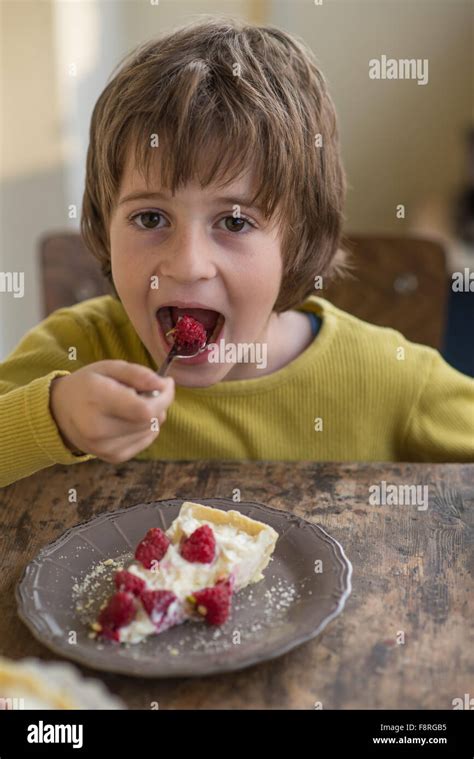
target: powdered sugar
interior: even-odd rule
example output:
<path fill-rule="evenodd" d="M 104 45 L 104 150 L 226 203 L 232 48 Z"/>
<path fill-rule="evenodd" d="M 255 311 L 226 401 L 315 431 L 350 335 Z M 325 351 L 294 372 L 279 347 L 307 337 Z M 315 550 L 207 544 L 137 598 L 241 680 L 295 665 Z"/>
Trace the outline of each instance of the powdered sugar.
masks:
<path fill-rule="evenodd" d="M 281 577 L 269 574 L 265 579 L 234 594 L 231 617 L 224 625 L 215 628 L 198 619 L 186 622 L 140 643 L 123 643 L 119 648 L 126 649 L 131 658 L 139 658 L 145 651 L 148 656 L 154 649 L 157 655 L 165 653 L 173 657 L 192 654 L 200 655 L 231 652 L 236 646 L 256 644 L 278 625 L 287 623 L 292 606 L 301 596 L 302 587 Z M 116 558 L 99 561 L 82 577 L 77 579 L 73 587 L 73 598 L 76 610 L 82 623 L 90 627 L 100 608 L 114 589 L 114 577 L 116 572 L 126 567 L 133 559 L 132 554 L 123 554 Z"/>

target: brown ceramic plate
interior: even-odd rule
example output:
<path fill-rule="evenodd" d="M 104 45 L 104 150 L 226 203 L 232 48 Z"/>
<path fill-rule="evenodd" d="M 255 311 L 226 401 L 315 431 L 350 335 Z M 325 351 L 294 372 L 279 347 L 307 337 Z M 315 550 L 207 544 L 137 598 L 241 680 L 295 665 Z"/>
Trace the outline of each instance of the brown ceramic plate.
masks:
<path fill-rule="evenodd" d="M 41 550 L 38 556 L 28 564 L 16 589 L 19 615 L 36 638 L 55 653 L 95 669 L 143 677 L 199 676 L 240 669 L 278 656 L 314 637 L 341 611 L 351 590 L 351 565 L 339 543 L 320 527 L 290 513 L 256 503 L 239 503 L 223 498 L 203 499 L 195 498 L 197 502 L 224 510 L 237 509 L 248 516 L 269 523 L 279 534 L 273 558 L 264 572 L 264 579 L 240 591 L 234 598 L 232 615 L 223 626 L 216 628 L 201 622 L 187 622 L 135 645 L 119 645 L 108 642 L 102 643 L 90 638 L 87 623 L 94 618 L 102 602 L 113 586 L 113 576 L 119 562 L 132 558 L 134 548 L 150 527 L 157 526 L 167 529 L 179 511 L 184 499 L 167 500 L 145 503 L 102 515 L 70 529 L 58 539 Z M 110 558 L 115 559 L 113 564 L 103 564 Z"/>

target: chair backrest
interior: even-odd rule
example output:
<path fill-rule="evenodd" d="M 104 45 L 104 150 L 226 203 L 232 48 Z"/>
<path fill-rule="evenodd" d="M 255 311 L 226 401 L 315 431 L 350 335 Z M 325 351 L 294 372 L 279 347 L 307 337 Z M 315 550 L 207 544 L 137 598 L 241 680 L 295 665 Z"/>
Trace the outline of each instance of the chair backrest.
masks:
<path fill-rule="evenodd" d="M 98 262 L 87 250 L 79 233 L 52 233 L 44 236 L 40 241 L 40 266 L 43 291 L 43 312 L 44 316 L 62 307 L 66 307 L 87 299 L 112 292 L 110 285 L 102 273 Z"/>
<path fill-rule="evenodd" d="M 423 343 L 440 349 L 444 332 L 448 288 L 444 249 L 437 243 L 419 238 L 346 235 L 345 247 L 351 252 L 354 268 L 351 277 L 336 281 L 323 290 L 315 292 L 353 315 L 372 323 L 397 329 L 411 341 Z M 40 243 L 40 255 L 43 289 L 44 316 L 61 307 L 72 305 L 83 300 L 112 292 L 110 285 L 102 274 L 97 261 L 87 250 L 79 233 L 60 233 L 44 235 Z"/>
<path fill-rule="evenodd" d="M 441 349 L 443 342 L 447 313 L 447 302 L 449 290 L 445 251 L 441 245 L 434 241 L 413 237 L 404 237 L 348 235 L 345 247 L 352 255 L 354 269 L 350 278 L 337 280 L 330 284 L 320 294 L 344 310 L 364 320 L 377 325 L 391 327 L 401 332 L 407 339 Z"/>

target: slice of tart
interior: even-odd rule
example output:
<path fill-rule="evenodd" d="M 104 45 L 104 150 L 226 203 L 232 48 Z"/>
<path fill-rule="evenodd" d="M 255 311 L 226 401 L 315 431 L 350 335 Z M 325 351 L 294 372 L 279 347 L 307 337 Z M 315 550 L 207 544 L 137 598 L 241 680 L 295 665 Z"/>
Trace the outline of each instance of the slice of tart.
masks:
<path fill-rule="evenodd" d="M 191 502 L 184 502 L 177 517 L 165 532 L 158 528 L 151 528 L 136 548 L 135 558 L 126 569 L 118 571 L 115 576 L 116 591 L 101 609 L 97 621 L 91 626 L 97 635 L 120 642 L 135 643 L 190 619 L 201 619 L 212 625 L 222 625 L 228 618 L 231 610 L 233 594 L 250 584 L 260 581 L 273 553 L 279 535 L 271 526 L 248 517 L 236 510 L 226 511 Z"/>
<path fill-rule="evenodd" d="M 126 709 L 125 705 L 121 700 L 109 693 L 100 680 L 84 678 L 79 670 L 69 663 L 52 661 L 47 662 L 31 657 L 20 660 L 12 660 L 0 655 L 0 711 L 6 710 L 41 709 Z"/>

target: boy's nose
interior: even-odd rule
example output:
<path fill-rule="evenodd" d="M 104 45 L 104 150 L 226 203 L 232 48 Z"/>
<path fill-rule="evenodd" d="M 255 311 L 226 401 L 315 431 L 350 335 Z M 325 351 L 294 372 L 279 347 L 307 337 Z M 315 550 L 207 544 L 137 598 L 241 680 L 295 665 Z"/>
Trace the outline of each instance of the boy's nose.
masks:
<path fill-rule="evenodd" d="M 179 235 L 160 259 L 161 275 L 181 281 L 190 281 L 205 278 L 212 278 L 215 274 L 215 267 L 209 247 L 209 241 L 203 240 L 204 236 L 196 230 L 187 230 Z"/>

